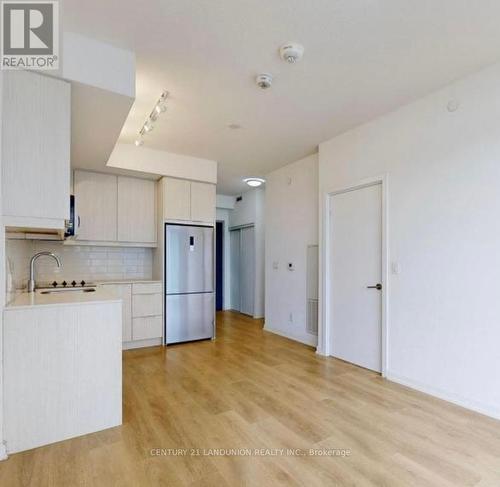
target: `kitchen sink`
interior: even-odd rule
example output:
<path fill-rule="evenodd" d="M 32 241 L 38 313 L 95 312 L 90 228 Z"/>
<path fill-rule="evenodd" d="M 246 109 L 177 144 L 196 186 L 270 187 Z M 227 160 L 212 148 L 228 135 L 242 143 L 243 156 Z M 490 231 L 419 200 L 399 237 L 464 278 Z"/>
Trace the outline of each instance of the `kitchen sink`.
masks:
<path fill-rule="evenodd" d="M 55 289 L 38 290 L 39 293 L 44 295 L 48 294 L 67 293 L 73 293 L 77 292 L 82 293 L 87 293 L 94 292 L 97 290 L 94 288 L 58 288 L 56 289 Z"/>

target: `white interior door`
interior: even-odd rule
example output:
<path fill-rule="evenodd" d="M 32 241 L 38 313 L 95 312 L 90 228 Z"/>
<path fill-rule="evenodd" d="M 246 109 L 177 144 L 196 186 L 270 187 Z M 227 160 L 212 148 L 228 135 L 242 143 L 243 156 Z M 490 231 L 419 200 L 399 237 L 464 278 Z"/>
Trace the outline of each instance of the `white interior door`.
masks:
<path fill-rule="evenodd" d="M 382 283 L 382 187 L 380 183 L 370 186 L 331 196 L 330 230 L 331 294 L 331 348 L 333 356 L 375 371 L 381 372 L 382 340 L 381 320 L 382 304 L 382 290 L 368 287 Z"/>
<path fill-rule="evenodd" d="M 240 234 L 240 230 L 230 231 L 230 274 L 231 272 L 230 283 L 231 287 L 230 291 L 231 309 L 236 311 L 240 311 Z"/>
<path fill-rule="evenodd" d="M 241 235 L 240 258 L 240 283 L 241 305 L 240 312 L 252 316 L 254 315 L 254 301 L 255 279 L 255 238 L 254 227 L 241 228 Z"/>

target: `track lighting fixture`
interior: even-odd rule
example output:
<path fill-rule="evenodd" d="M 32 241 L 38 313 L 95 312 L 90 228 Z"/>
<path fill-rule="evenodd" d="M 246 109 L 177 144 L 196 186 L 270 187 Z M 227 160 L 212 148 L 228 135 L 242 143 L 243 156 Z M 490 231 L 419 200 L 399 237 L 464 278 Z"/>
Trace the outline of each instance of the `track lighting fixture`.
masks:
<path fill-rule="evenodd" d="M 165 112 L 167 108 L 166 104 L 166 100 L 168 96 L 168 91 L 164 91 L 159 98 L 149 116 L 141 128 L 139 132 L 138 137 L 135 142 L 135 145 L 138 147 L 144 145 L 144 136 L 153 130 L 154 124 L 158 119 L 161 114 Z"/>

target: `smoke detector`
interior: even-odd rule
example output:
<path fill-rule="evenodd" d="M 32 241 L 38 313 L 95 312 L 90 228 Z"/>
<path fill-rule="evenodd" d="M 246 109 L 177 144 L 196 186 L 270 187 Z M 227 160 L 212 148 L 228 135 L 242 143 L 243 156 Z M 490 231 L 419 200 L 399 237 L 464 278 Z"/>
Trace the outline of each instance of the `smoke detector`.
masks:
<path fill-rule="evenodd" d="M 294 42 L 288 42 L 280 48 L 280 55 L 281 59 L 288 63 L 293 64 L 299 61 L 302 57 L 304 52 L 304 48 L 301 44 Z"/>
<path fill-rule="evenodd" d="M 256 84 L 262 89 L 267 89 L 271 87 L 273 79 L 272 75 L 265 73 L 261 73 L 263 74 L 259 74 L 256 78 Z"/>

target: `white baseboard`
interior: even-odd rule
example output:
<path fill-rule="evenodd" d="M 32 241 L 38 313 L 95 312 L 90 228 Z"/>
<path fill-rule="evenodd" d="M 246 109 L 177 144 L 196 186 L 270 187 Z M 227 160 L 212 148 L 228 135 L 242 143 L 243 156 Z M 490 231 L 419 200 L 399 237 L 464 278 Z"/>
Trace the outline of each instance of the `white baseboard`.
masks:
<path fill-rule="evenodd" d="M 316 350 L 316 354 L 320 356 L 326 357 L 329 355 L 327 354 L 326 354 L 325 350 L 321 348 L 318 346 Z"/>
<path fill-rule="evenodd" d="M 387 371 L 385 379 L 397 383 L 435 397 L 462 407 L 496 419 L 500 419 L 500 407 L 491 405 L 468 399 L 460 396 L 413 380 Z"/>
<path fill-rule="evenodd" d="M 263 329 L 268 332 L 302 343 L 309 346 L 316 347 L 317 345 L 317 338 L 314 336 L 308 337 L 296 336 L 268 326 L 269 325 L 265 324 Z"/>
<path fill-rule="evenodd" d="M 4 442 L 0 442 L 0 461 L 8 460 L 6 459 L 8 458 L 6 446 Z"/>
<path fill-rule="evenodd" d="M 122 349 L 125 350 L 130 350 L 140 348 L 159 346 L 162 345 L 162 338 L 155 338 L 153 339 L 149 339 L 127 342 L 123 342 Z"/>

